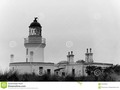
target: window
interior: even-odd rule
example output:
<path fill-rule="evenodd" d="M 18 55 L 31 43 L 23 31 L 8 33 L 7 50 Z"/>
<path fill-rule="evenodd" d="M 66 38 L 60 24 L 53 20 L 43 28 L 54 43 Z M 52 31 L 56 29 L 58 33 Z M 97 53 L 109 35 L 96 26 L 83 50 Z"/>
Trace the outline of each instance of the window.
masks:
<path fill-rule="evenodd" d="M 49 74 L 51 74 L 51 69 L 47 69 L 47 74 L 51 75 Z"/>
<path fill-rule="evenodd" d="M 14 72 L 14 67 L 12 69 Z"/>
<path fill-rule="evenodd" d="M 55 75 L 58 75 L 58 71 L 57 71 L 53 73 L 57 74 Z"/>
<path fill-rule="evenodd" d="M 62 76 L 65 76 L 65 72 L 62 72 Z"/>
<path fill-rule="evenodd" d="M 30 55 L 33 56 L 34 52 L 32 51 L 30 51 Z"/>
<path fill-rule="evenodd" d="M 72 69 L 72 74 L 74 77 L 75 73 L 75 69 Z"/>
<path fill-rule="evenodd" d="M 43 67 L 39 67 L 39 69 L 43 69 Z"/>
<path fill-rule="evenodd" d="M 42 75 L 43 73 L 43 67 L 39 67 L 39 75 Z"/>
<path fill-rule="evenodd" d="M 26 55 L 28 55 L 28 47 L 26 50 Z"/>
<path fill-rule="evenodd" d="M 58 75 L 58 72 L 55 73 Z"/>
<path fill-rule="evenodd" d="M 32 51 L 30 51 L 30 62 L 33 62 L 33 56 L 34 52 Z"/>

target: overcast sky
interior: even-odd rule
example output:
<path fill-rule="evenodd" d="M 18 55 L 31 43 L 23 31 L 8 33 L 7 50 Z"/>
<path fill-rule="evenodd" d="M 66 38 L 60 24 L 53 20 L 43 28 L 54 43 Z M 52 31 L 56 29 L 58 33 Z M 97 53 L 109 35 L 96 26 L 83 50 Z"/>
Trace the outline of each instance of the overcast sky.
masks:
<path fill-rule="evenodd" d="M 86 48 L 92 48 L 92 50 L 94 54 L 94 62 L 98 62 L 120 64 L 120 0 L 0 0 L 0 68 L 6 69 L 8 67 L 10 60 L 10 54 L 14 54 L 16 56 L 15 57 L 14 61 L 17 62 L 21 61 L 25 61 L 25 53 L 24 40 L 28 35 L 29 29 L 28 27 L 33 20 L 35 16 L 39 16 L 39 21 L 42 26 L 42 34 L 45 39 L 46 37 L 47 46 L 46 44 L 45 51 L 45 61 L 48 62 L 54 62 L 56 63 L 60 61 L 66 60 L 66 58 L 67 52 L 73 50 L 75 57 L 75 61 L 82 59 L 85 59 L 85 56 Z"/>

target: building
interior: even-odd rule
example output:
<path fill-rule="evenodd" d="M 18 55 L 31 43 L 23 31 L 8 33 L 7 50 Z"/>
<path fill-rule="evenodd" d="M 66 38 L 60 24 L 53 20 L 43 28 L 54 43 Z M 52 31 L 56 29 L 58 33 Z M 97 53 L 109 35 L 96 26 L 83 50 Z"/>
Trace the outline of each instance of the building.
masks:
<path fill-rule="evenodd" d="M 74 61 L 74 55 L 72 50 L 71 53 L 69 51 L 67 57 L 67 61 L 62 61 L 57 64 L 57 69 L 55 69 L 55 73 L 59 75 L 60 76 L 73 75 L 77 77 L 82 76 L 87 76 L 86 69 L 87 66 L 93 66 L 102 67 L 104 70 L 104 68 L 112 66 L 114 64 L 106 63 L 102 63 L 94 62 L 93 59 L 93 55 L 92 50 L 90 47 L 90 51 L 89 53 L 87 48 L 87 52 L 85 54 L 85 61 L 83 60 L 79 60 L 75 62 Z M 100 71 L 100 73 L 97 71 L 98 74 L 102 73 Z"/>
<path fill-rule="evenodd" d="M 94 62 L 93 57 L 92 49 L 90 47 L 90 53 L 88 49 L 87 48 L 87 52 L 85 54 L 85 62 L 84 60 L 80 60 L 75 62 L 74 60 L 74 56 L 73 51 L 69 52 L 68 51 L 67 59 L 66 61 L 62 61 L 56 64 L 49 62 L 44 62 L 44 49 L 46 45 L 46 41 L 45 38 L 42 37 L 42 27 L 38 21 L 37 20 L 37 16 L 30 25 L 29 28 L 29 35 L 28 37 L 24 39 L 24 45 L 26 49 L 26 58 L 25 62 L 13 62 L 14 56 L 15 55 L 11 55 L 11 63 L 9 65 L 11 70 L 16 71 L 21 74 L 28 73 L 34 73 L 38 75 L 42 75 L 46 73 L 50 75 L 54 75 L 55 74 L 61 76 L 71 75 L 78 76 L 87 76 L 86 69 L 87 66 L 99 66 L 103 68 L 108 67 L 113 65 L 114 64 L 104 63 L 100 63 Z"/>

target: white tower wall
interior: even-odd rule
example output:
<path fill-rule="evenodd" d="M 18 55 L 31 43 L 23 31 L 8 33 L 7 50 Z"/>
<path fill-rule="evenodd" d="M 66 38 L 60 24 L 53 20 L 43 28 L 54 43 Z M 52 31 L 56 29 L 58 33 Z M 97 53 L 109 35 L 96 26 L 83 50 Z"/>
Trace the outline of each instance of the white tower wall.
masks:
<path fill-rule="evenodd" d="M 32 62 L 44 62 L 44 48 L 38 47 L 29 47 L 28 50 L 28 56 L 27 56 L 29 61 Z M 31 57 L 30 53 L 32 50 L 33 54 L 32 59 L 34 60 L 31 61 L 30 57 Z"/>

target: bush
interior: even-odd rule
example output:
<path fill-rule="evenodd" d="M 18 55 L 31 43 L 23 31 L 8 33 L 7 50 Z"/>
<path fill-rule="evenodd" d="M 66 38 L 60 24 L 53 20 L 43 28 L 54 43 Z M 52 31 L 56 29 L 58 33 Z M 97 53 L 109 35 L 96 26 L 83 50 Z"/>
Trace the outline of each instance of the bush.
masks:
<path fill-rule="evenodd" d="M 65 76 L 63 77 L 64 76 L 53 75 L 49 75 L 45 73 L 45 74 L 41 76 L 34 74 L 36 73 L 28 74 L 29 73 L 21 74 L 17 73 L 19 72 L 13 71 L 9 71 L 4 73 L 0 73 L 0 81 L 116 81 L 120 80 L 120 75 L 119 77 L 120 73 L 120 67 L 119 65 L 115 65 L 115 66 L 108 67 L 102 70 L 102 74 L 98 76 L 95 76 L 93 72 L 96 68 L 102 69 L 100 67 L 92 66 L 94 67 L 88 66 L 86 70 L 86 71 L 88 74 L 88 76 L 81 76 L 77 77 L 70 75 Z"/>

